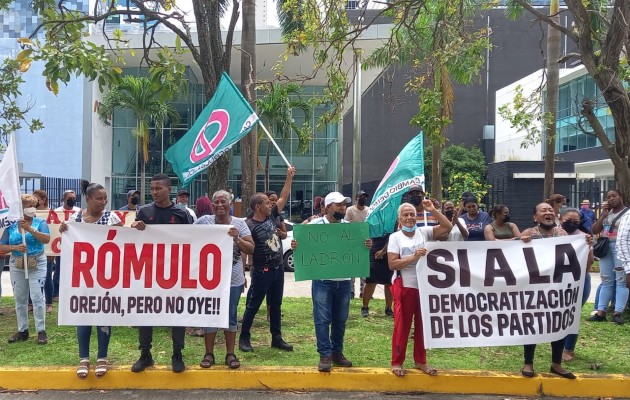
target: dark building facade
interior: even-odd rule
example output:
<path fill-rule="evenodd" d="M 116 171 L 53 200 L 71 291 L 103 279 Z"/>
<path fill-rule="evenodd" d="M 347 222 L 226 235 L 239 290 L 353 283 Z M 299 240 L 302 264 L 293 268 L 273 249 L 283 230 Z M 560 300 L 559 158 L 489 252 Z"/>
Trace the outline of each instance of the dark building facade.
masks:
<path fill-rule="evenodd" d="M 447 144 L 477 145 L 484 152 L 488 164 L 494 160 L 495 91 L 544 67 L 544 56 L 547 27 L 536 22 L 527 14 L 515 21 L 506 17 L 502 7 L 480 12 L 476 24 L 490 27 L 492 48 L 485 69 L 481 71 L 479 82 L 468 86 L 456 85 L 454 96 L 454 110 L 453 121 L 447 133 Z M 362 122 L 361 187 L 367 190 L 376 187 L 392 161 L 408 141 L 420 132 L 421 128 L 409 126 L 409 122 L 418 109 L 418 97 L 404 90 L 404 85 L 411 73 L 410 66 L 398 66 L 389 67 L 362 95 Z M 350 194 L 352 183 L 352 166 L 353 108 L 345 116 L 343 123 L 343 193 Z M 484 140 L 484 126 L 487 135 Z"/>

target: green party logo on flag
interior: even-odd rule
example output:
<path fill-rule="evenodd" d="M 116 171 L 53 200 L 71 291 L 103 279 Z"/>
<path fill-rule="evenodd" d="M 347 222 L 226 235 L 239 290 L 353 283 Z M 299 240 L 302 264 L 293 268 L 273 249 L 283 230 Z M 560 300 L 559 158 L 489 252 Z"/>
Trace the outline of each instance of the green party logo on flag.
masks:
<path fill-rule="evenodd" d="M 177 142 L 166 151 L 165 156 L 172 165 L 175 172 L 184 186 L 191 182 L 195 176 L 207 168 L 241 139 L 259 122 L 259 118 L 233 82 L 224 72 L 214 95 L 195 122 L 190 130 Z"/>
<path fill-rule="evenodd" d="M 393 232 L 402 195 L 407 192 L 408 187 L 415 185 L 420 185 L 424 188 L 425 181 L 424 174 L 423 134 L 421 133 L 407 144 L 392 163 L 376 190 L 369 208 L 369 214 L 366 221 L 369 223 L 370 237 L 380 237 L 387 233 Z"/>

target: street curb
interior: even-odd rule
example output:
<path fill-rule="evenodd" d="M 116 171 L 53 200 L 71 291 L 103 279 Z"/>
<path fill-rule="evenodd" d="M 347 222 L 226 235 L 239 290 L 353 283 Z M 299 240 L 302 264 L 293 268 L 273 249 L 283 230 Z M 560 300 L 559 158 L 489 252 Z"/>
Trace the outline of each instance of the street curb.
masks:
<path fill-rule="evenodd" d="M 75 368 L 0 368 L 0 388 L 8 390 L 79 390 L 102 389 L 200 389 L 233 390 L 360 391 L 412 393 L 485 394 L 531 396 L 543 395 L 576 398 L 583 397 L 624 397 L 630 393 L 630 378 L 626 375 L 597 375 L 579 374 L 576 380 L 568 380 L 549 374 L 539 374 L 533 378 L 525 378 L 518 374 L 499 373 L 480 371 L 442 371 L 436 376 L 429 376 L 415 370 L 408 370 L 404 378 L 395 377 L 388 368 L 335 368 L 331 373 L 319 373 L 315 368 L 293 367 L 243 367 L 237 370 L 230 370 L 224 366 L 216 366 L 208 370 L 192 367 L 182 374 L 175 374 L 167 367 L 151 368 L 141 373 L 132 373 L 128 365 L 111 369 L 104 378 L 96 379 L 92 369 L 86 380 L 77 379 Z"/>

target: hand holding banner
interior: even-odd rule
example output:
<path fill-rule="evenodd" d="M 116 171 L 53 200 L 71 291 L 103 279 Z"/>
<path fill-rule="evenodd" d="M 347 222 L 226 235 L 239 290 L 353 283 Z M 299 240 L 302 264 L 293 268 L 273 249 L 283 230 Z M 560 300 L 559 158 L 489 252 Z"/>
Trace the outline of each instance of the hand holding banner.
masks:
<path fill-rule="evenodd" d="M 122 227 L 106 227 L 98 225 L 73 223 L 63 235 L 62 246 L 59 310 L 59 325 L 159 326 L 187 326 L 227 328 L 233 251 L 233 239 L 227 234 L 230 225 L 150 225 L 143 231 Z"/>
<path fill-rule="evenodd" d="M 426 348 L 445 348 L 495 346 L 552 342 L 578 332 L 586 263 L 589 249 L 583 235 L 572 235 L 523 243 L 519 241 L 455 242 L 431 242 L 427 244 L 428 254 L 420 259 L 416 267 L 420 291 L 420 300 Z"/>
<path fill-rule="evenodd" d="M 295 281 L 323 279 L 362 277 L 369 276 L 369 249 L 365 247 L 365 242 L 368 238 L 368 228 L 367 223 L 333 223 L 331 224 L 311 224 L 294 226 L 294 237 L 298 244 L 294 252 L 295 274 Z"/>

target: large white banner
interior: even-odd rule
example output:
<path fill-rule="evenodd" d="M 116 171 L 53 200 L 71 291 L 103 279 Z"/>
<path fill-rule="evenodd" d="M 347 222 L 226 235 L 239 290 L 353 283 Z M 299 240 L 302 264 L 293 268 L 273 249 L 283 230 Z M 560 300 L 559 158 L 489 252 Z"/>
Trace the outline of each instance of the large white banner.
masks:
<path fill-rule="evenodd" d="M 417 265 L 425 344 L 426 348 L 447 348 L 493 346 L 544 343 L 558 340 L 569 334 L 578 332 L 588 248 L 584 235 L 575 235 L 533 241 L 526 243 L 519 241 L 460 242 L 432 242 L 427 245 L 427 256 L 421 258 Z"/>
<path fill-rule="evenodd" d="M 233 255 L 233 239 L 227 234 L 230 225 L 148 225 L 144 231 L 125 227 L 109 227 L 90 224 L 77 223 L 69 225 L 68 231 L 63 233 L 61 245 L 61 266 L 59 312 L 59 325 L 163 326 L 228 327 L 229 296 Z"/>

